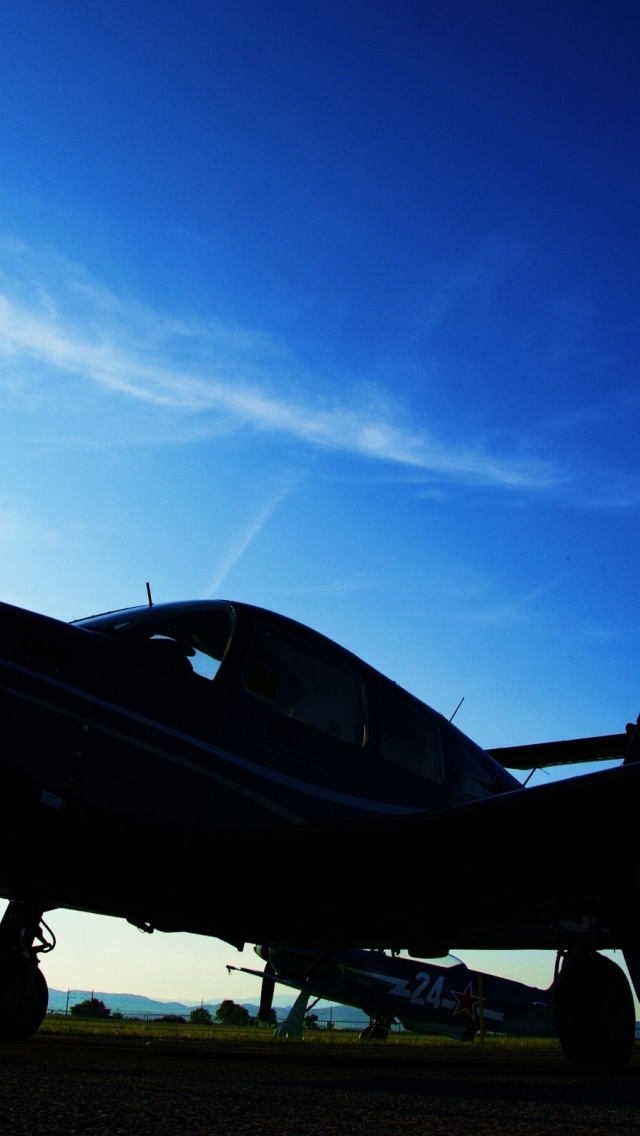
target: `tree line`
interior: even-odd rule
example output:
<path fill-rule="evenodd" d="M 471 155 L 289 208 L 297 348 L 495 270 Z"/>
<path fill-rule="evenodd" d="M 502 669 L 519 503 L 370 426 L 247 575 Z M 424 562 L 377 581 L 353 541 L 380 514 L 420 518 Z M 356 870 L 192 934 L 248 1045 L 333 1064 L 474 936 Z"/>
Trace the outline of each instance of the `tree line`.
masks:
<path fill-rule="evenodd" d="M 214 1014 L 202 1004 L 191 1011 L 188 1019 L 190 1023 L 202 1025 L 232 1025 L 236 1026 L 249 1025 L 252 1020 L 248 1011 L 245 1007 L 227 999 L 220 1004 Z M 93 997 L 70 1006 L 70 1015 L 80 1018 L 120 1020 L 124 1016 L 117 1012 L 113 1013 L 101 999 Z M 186 1018 L 179 1015 L 169 1014 L 155 1019 L 156 1021 L 185 1022 Z M 271 1009 L 270 1024 L 277 1025 L 275 1011 Z"/>

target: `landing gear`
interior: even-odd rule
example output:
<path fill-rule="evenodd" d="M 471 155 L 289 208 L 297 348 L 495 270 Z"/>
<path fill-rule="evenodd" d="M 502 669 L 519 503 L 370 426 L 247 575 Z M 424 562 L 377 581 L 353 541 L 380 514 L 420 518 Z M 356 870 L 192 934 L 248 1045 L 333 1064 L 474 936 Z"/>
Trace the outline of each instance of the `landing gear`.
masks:
<path fill-rule="evenodd" d="M 622 1068 L 628 1061 L 634 1046 L 635 1032 L 635 1013 L 632 992 L 624 972 L 609 959 L 590 950 L 584 950 L 572 958 L 567 956 L 556 979 L 556 1023 L 562 1048 L 568 1060 L 574 1065 L 585 1068 Z"/>
<path fill-rule="evenodd" d="M 7 1039 L 25 1039 L 37 1031 L 45 1016 L 48 1003 L 48 990 L 46 981 L 38 965 L 37 960 L 27 962 L 22 959 L 3 956 L 0 960 L 0 1037 Z"/>
<path fill-rule="evenodd" d="M 0 1037 L 7 1039 L 24 1039 L 36 1032 L 43 1020 L 48 1006 L 48 991 L 46 981 L 39 967 L 38 955 L 54 948 L 55 939 L 47 926 L 41 922 L 41 910 L 16 901 L 11 901 L 0 923 Z"/>
<path fill-rule="evenodd" d="M 381 1021 L 375 1021 L 361 1031 L 359 1037 L 359 1041 L 368 1041 L 377 1040 L 386 1041 L 389 1033 L 389 1025 Z"/>

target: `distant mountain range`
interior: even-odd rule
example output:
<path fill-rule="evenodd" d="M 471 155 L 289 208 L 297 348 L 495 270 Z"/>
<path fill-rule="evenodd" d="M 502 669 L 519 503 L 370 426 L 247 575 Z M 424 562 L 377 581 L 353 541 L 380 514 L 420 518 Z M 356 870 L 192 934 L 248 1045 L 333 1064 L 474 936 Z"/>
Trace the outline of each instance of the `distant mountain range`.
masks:
<path fill-rule="evenodd" d="M 114 993 L 73 989 L 65 991 L 49 988 L 49 1012 L 64 1012 L 76 1004 L 92 997 L 99 999 L 112 1011 L 142 1017 L 149 1014 L 177 1014 L 187 1016 L 199 1002 L 189 1004 L 173 1001 L 166 1002 L 128 993 Z M 207 1007 L 213 1014 L 220 1003 L 212 1004 L 206 1003 Z"/>
<path fill-rule="evenodd" d="M 126 993 L 114 993 L 73 989 L 68 991 L 49 989 L 49 1012 L 64 1013 L 74 1005 L 92 997 L 99 999 L 114 1013 L 143 1018 L 148 1015 L 177 1015 L 188 1018 L 192 1009 L 202 1004 L 197 1001 L 185 1003 L 173 1001 L 161 1001 L 138 995 Z M 327 1003 L 323 1003 L 312 1009 L 320 1021 L 347 1021 L 363 1025 L 368 1023 L 369 1018 L 358 1009 Z M 291 998 L 285 994 L 274 997 L 274 1006 L 279 1020 L 284 1020 L 292 1004 Z M 238 1003 L 244 1006 L 252 1018 L 258 1014 L 258 1004 L 246 1003 Z M 218 1001 L 203 1003 L 213 1016 L 223 999 Z"/>

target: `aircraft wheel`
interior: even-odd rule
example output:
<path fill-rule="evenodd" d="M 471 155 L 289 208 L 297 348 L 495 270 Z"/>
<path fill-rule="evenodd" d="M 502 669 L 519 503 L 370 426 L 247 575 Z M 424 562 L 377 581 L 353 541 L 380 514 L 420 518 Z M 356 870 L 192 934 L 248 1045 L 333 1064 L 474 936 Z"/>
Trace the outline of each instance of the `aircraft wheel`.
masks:
<path fill-rule="evenodd" d="M 385 1040 L 388 1038 L 389 1028 L 378 1023 L 373 1023 L 362 1030 L 359 1035 L 359 1040 Z"/>
<path fill-rule="evenodd" d="M 37 1031 L 45 1016 L 48 1004 L 48 989 L 46 980 L 35 959 L 28 961 L 6 954 L 0 957 L 0 1038 L 19 1040 L 27 1038 Z"/>
<path fill-rule="evenodd" d="M 371 1028 L 370 1039 L 375 1040 L 387 1040 L 389 1032 L 389 1028 L 379 1023 L 375 1023 Z"/>
<path fill-rule="evenodd" d="M 556 994 L 556 1022 L 561 1045 L 567 1059 L 574 1065 L 585 1068 L 621 1068 L 628 1062 L 633 1049 L 635 1037 L 635 1011 L 632 993 L 626 977 L 620 967 L 604 956 L 586 951 L 561 969 Z"/>

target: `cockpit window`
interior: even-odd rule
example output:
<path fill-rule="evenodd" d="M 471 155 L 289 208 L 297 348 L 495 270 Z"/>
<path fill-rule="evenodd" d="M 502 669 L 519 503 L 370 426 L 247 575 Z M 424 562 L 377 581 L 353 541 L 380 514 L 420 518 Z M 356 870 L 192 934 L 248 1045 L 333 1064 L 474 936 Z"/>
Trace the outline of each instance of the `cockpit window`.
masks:
<path fill-rule="evenodd" d="M 224 610 L 200 609 L 196 607 L 172 608 L 160 606 L 133 613 L 119 612 L 86 620 L 77 621 L 76 625 L 147 644 L 158 658 L 163 658 L 170 667 L 186 675 L 195 673 L 210 680 L 214 677 L 226 652 L 232 631 L 230 614 Z"/>
<path fill-rule="evenodd" d="M 354 746 L 362 746 L 366 740 L 366 724 L 364 692 L 358 675 L 299 644 L 273 631 L 265 624 L 260 623 L 245 658 L 242 670 L 242 680 L 245 691 L 262 701 L 278 713 L 303 723 Z"/>
<path fill-rule="evenodd" d="M 399 766 L 439 784 L 444 781 L 444 761 L 442 736 L 438 723 L 419 702 L 402 690 L 382 687 L 379 692 L 380 729 L 382 759 Z"/>

